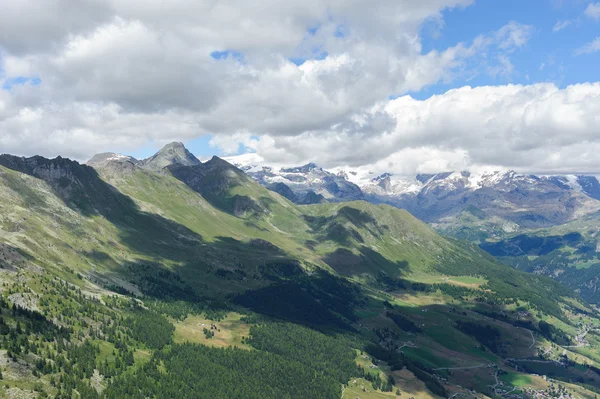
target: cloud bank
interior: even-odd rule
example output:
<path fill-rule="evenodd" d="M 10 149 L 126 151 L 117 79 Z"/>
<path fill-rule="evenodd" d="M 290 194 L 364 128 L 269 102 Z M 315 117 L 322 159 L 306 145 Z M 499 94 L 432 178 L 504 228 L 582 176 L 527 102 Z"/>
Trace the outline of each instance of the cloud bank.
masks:
<path fill-rule="evenodd" d="M 315 161 L 328 167 L 367 165 L 400 173 L 466 168 L 488 164 L 526 169 L 564 171 L 598 169 L 592 155 L 600 149 L 598 139 L 600 88 L 597 83 L 558 88 L 551 84 L 462 88 L 420 102 L 407 95 L 431 85 L 481 73 L 509 77 L 515 72 L 510 57 L 525 46 L 535 32 L 534 28 L 512 20 L 500 28 L 440 50 L 423 51 L 421 28 L 425 22 L 443 28 L 443 10 L 472 6 L 473 0 L 385 0 L 374 2 L 363 0 L 318 0 L 262 1 L 174 0 L 167 4 L 161 0 L 49 0 L 44 2 L 23 0 L 7 2 L 0 14 L 0 116 L 0 151 L 22 155 L 69 156 L 83 161 L 96 152 L 112 150 L 132 151 L 151 143 L 160 144 L 175 140 L 186 141 L 207 134 L 213 135 L 212 144 L 227 152 L 236 152 L 241 143 L 270 162 L 293 161 L 299 163 Z"/>

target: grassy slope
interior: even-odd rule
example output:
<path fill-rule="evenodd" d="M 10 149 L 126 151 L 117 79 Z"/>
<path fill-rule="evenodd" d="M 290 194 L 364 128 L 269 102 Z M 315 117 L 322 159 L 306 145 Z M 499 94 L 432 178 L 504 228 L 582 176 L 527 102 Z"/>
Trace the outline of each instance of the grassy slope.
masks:
<path fill-rule="evenodd" d="M 481 251 L 442 237 L 406 212 L 393 207 L 362 202 L 298 206 L 244 177 L 234 175 L 235 179 L 247 179 L 232 185 L 222 197 L 243 196 L 263 205 L 266 210 L 239 217 L 219 209 L 179 180 L 167 174 L 157 174 L 142 170 L 116 175 L 105 174 L 104 178 L 110 185 L 99 179 L 94 183 L 104 195 L 91 205 L 104 210 L 102 214 L 78 212 L 68 201 L 53 195 L 53 189 L 41 180 L 1 167 L 2 225 L 2 239 L 8 246 L 23 249 L 42 266 L 53 267 L 65 277 L 64 270 L 71 269 L 113 285 L 125 285 L 128 270 L 138 270 L 140 263 L 149 264 L 150 270 L 176 269 L 187 284 L 204 295 L 237 292 L 266 284 L 261 268 L 272 262 L 297 262 L 307 269 L 320 267 L 363 282 L 371 281 L 381 272 L 392 278 L 400 277 L 426 282 L 447 276 L 470 276 L 483 278 L 492 290 L 513 298 L 525 292 L 532 293 L 525 300 L 547 304 L 546 296 L 556 298 L 563 293 L 553 282 L 514 271 L 499 264 Z M 136 290 L 128 284 L 125 289 Z M 233 173 L 227 169 L 223 173 Z"/>
<path fill-rule="evenodd" d="M 82 271 L 98 268 L 102 271 L 116 270 L 121 263 L 135 259 L 151 259 L 169 266 L 184 264 L 192 259 L 211 257 L 211 251 L 236 253 L 242 246 L 247 258 L 262 257 L 269 251 L 273 257 L 292 257 L 307 264 L 315 264 L 328 269 L 333 265 L 341 274 L 352 276 L 384 270 L 390 276 L 439 274 L 460 275 L 481 275 L 498 268 L 497 264 L 479 253 L 442 237 L 406 212 L 389 206 L 378 206 L 363 202 L 298 206 L 250 181 L 232 188 L 230 195 L 243 195 L 269 205 L 266 213 L 240 218 L 218 209 L 177 179 L 141 170 L 119 177 L 105 176 L 106 180 L 136 202 L 109 219 L 100 215 L 84 215 L 65 205 L 43 181 L 1 167 L 2 225 L 3 239 L 36 254 L 36 259 Z M 270 242 L 274 247 L 267 249 L 245 245 L 255 238 Z"/>

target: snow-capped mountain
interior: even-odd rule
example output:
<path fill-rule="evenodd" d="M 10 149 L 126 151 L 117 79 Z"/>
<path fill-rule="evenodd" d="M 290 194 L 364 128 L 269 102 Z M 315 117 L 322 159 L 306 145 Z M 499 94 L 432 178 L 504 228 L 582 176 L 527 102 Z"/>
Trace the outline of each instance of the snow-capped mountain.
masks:
<path fill-rule="evenodd" d="M 481 221 L 497 220 L 496 227 L 505 231 L 513 231 L 522 228 L 546 227 L 564 223 L 599 209 L 600 205 L 598 197 L 593 189 L 598 181 L 594 176 L 540 176 L 520 174 L 513 171 L 497 171 L 477 174 L 466 172 L 455 172 L 430 175 L 418 175 L 413 179 L 400 178 L 394 182 L 390 176 L 372 180 L 370 184 L 361 186 L 369 200 L 387 203 L 403 208 L 425 221 L 436 224 L 440 227 L 464 228 L 473 225 L 481 227 Z"/>
<path fill-rule="evenodd" d="M 363 199 L 371 202 L 388 204 L 404 209 L 441 230 L 463 237 L 470 237 L 474 234 L 501 232 L 513 232 L 525 228 L 547 227 L 564 223 L 600 209 L 600 184 L 597 177 L 568 175 L 552 176 L 540 176 L 516 173 L 515 171 L 449 172 L 411 176 L 397 176 L 390 173 L 376 174 L 362 168 L 351 170 L 326 170 L 312 163 L 298 167 L 266 166 L 261 158 L 252 153 L 227 159 L 267 187 L 298 203 L 310 203 L 326 201 L 346 201 Z"/>
<path fill-rule="evenodd" d="M 312 163 L 297 167 L 284 167 L 258 166 L 254 164 L 243 164 L 242 161 L 257 160 L 251 157 L 232 157 L 226 159 L 255 179 L 264 186 L 280 194 L 296 203 L 305 204 L 324 202 L 333 202 L 348 201 L 364 199 L 363 193 L 360 187 L 350 181 L 342 174 L 336 174 L 325 170 Z"/>

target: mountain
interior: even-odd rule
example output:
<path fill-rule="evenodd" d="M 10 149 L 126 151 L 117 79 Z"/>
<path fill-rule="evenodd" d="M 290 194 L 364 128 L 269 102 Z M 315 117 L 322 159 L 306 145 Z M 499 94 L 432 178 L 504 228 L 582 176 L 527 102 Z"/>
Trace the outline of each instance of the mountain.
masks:
<path fill-rule="evenodd" d="M 508 397 L 526 386 L 546 395 L 556 390 L 591 399 L 600 387 L 600 356 L 595 349 L 600 341 L 594 326 L 600 324 L 600 315 L 578 295 L 547 277 L 522 272 L 502 264 L 473 244 L 442 236 L 403 209 L 364 201 L 332 202 L 301 206 L 264 187 L 222 158 L 189 165 L 175 157 L 164 162 L 161 171 L 121 157 L 101 156 L 87 166 L 67 159 L 22 158 L 0 155 L 0 329 L 4 338 L 0 342 L 1 396 L 45 397 L 125 398 L 148 397 L 338 398 L 411 396 L 428 399 L 469 394 Z M 311 174 L 312 168 L 283 172 L 287 174 Z"/>
<path fill-rule="evenodd" d="M 201 163 L 195 156 L 188 151 L 182 143 L 178 142 L 174 142 L 167 145 L 154 155 L 141 161 L 139 166 L 145 169 L 156 171 L 159 171 L 168 166 L 174 164 L 189 166 L 200 165 Z"/>
<path fill-rule="evenodd" d="M 300 167 L 286 168 L 261 167 L 252 165 L 242 165 L 239 157 L 234 157 L 229 160 L 264 186 L 279 193 L 294 202 L 300 204 L 308 204 L 326 202 L 350 201 L 364 199 L 361 189 L 355 184 L 349 181 L 342 175 L 338 175 L 327 171 L 312 163 Z"/>
<path fill-rule="evenodd" d="M 461 238 L 479 241 L 529 229 L 550 227 L 571 221 L 600 209 L 600 184 L 595 176 L 540 176 L 519 174 L 513 171 L 498 171 L 475 174 L 468 172 L 450 172 L 435 174 L 422 174 L 411 177 L 397 177 L 389 173 L 374 176 L 365 170 L 330 172 L 312 164 L 291 168 L 277 168 L 249 163 L 255 159 L 242 156 L 229 159 L 264 186 L 281 194 L 294 202 L 301 204 L 307 202 L 302 200 L 308 191 L 320 194 L 328 201 L 347 201 L 363 199 L 373 203 L 385 203 L 404 209 L 444 233 Z"/>
<path fill-rule="evenodd" d="M 504 262 L 521 270 L 537 274 L 550 276 L 576 291 L 587 300 L 593 303 L 600 303 L 600 212 L 594 212 L 567 223 L 549 228 L 529 230 L 482 243 L 481 247 Z"/>
<path fill-rule="evenodd" d="M 403 181 L 392 185 L 391 191 L 381 192 L 368 186 L 364 188 L 373 200 L 389 203 L 406 209 L 421 219 L 432 224 L 442 232 L 463 238 L 475 238 L 480 240 L 525 229 L 548 227 L 562 224 L 599 209 L 600 202 L 581 189 L 567 177 L 524 175 L 509 171 L 474 175 L 468 172 L 438 174 L 434 175 L 418 175 L 411 191 L 404 191 L 401 195 L 396 194 L 398 185 L 405 186 Z"/>
<path fill-rule="evenodd" d="M 600 184 L 597 177 L 580 175 L 542 176 L 519 174 L 513 171 L 500 171 L 479 173 L 461 172 L 448 172 L 436 174 L 421 174 L 413 177 L 397 176 L 387 172 L 377 176 L 365 170 L 329 172 L 313 164 L 295 168 L 276 168 L 261 165 L 254 157 L 240 156 L 230 159 L 264 186 L 283 195 L 295 203 L 303 204 L 302 198 L 309 184 L 312 192 L 326 192 L 324 180 L 312 177 L 312 171 L 317 170 L 322 175 L 333 177 L 354 184 L 361 193 L 353 196 L 377 204 L 389 204 L 408 211 L 443 234 L 471 241 L 509 265 L 528 272 L 550 276 L 575 290 L 588 300 L 596 303 L 600 302 L 600 283 L 596 281 L 600 272 L 600 237 L 595 226 L 600 225 Z"/>

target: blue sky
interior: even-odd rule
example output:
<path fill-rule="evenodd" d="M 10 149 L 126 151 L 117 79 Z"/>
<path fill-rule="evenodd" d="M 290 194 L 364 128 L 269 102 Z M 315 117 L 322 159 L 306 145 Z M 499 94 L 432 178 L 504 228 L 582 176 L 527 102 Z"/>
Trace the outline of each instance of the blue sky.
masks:
<path fill-rule="evenodd" d="M 411 93 L 415 98 L 424 99 L 452 88 L 468 85 L 472 86 L 512 84 L 529 84 L 539 82 L 552 82 L 561 87 L 582 82 L 597 81 L 599 76 L 600 52 L 589 54 L 576 55 L 575 51 L 600 35 L 600 22 L 583 14 L 590 2 L 574 0 L 555 1 L 547 0 L 478 0 L 475 5 L 466 8 L 449 10 L 443 13 L 444 25 L 439 34 L 435 36 L 433 23 L 426 23 L 422 29 L 423 51 L 441 50 L 461 42 L 469 43 L 478 35 L 498 29 L 510 21 L 533 26 L 533 33 L 528 43 L 522 48 L 515 51 L 510 58 L 515 70 L 510 76 L 501 76 L 493 77 L 483 71 L 471 79 L 458 79 L 446 84 L 437 84 L 427 88 L 418 93 Z M 568 22 L 567 26 L 555 33 L 554 28 L 558 22 Z"/>

